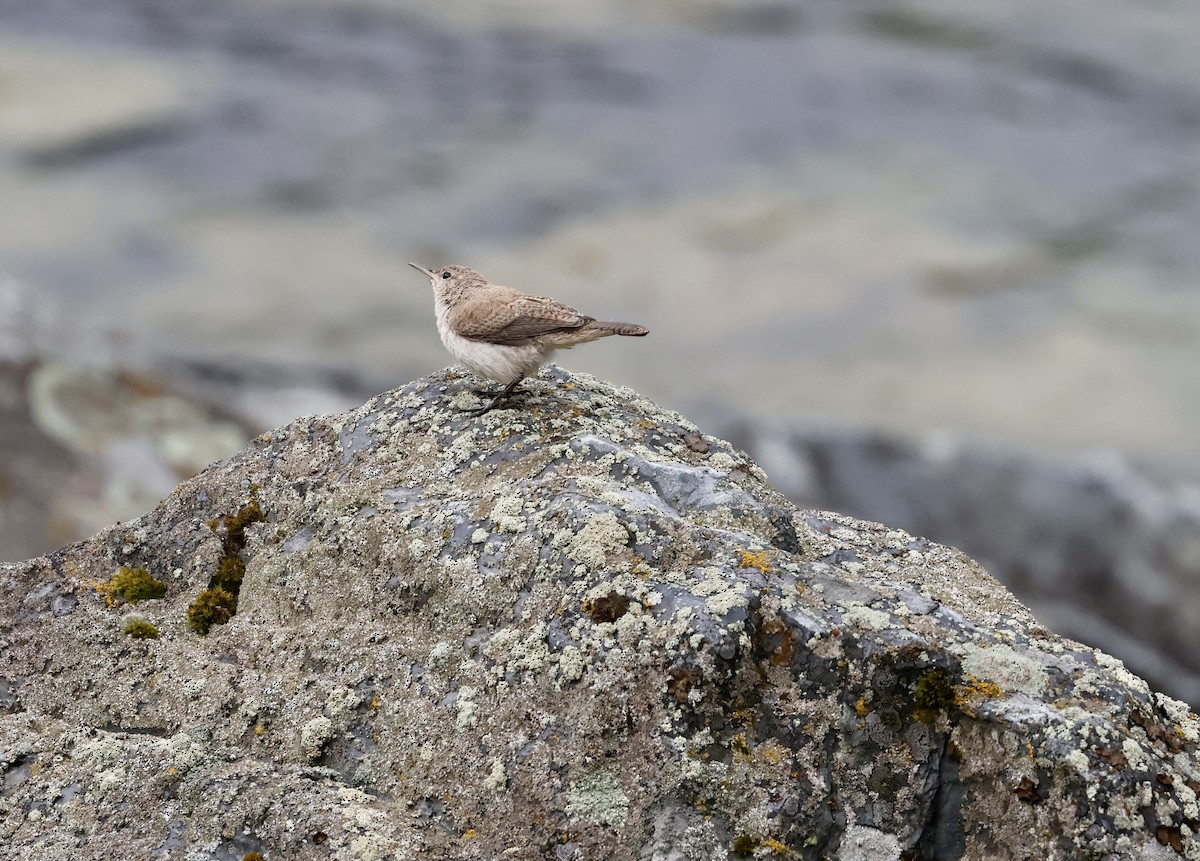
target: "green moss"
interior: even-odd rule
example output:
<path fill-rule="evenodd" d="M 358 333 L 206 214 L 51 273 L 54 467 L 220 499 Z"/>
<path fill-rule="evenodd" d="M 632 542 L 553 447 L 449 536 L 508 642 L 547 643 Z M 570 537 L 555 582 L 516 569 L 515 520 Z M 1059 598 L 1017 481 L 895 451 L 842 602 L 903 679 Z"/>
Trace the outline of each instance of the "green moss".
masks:
<path fill-rule="evenodd" d="M 255 851 L 251 851 L 244 854 L 242 861 L 264 861 L 263 855 L 259 852 Z"/>
<path fill-rule="evenodd" d="M 921 676 L 916 683 L 914 693 L 914 702 L 917 708 L 913 714 L 917 719 L 926 722 L 933 722 L 937 712 L 948 708 L 954 704 L 955 700 L 954 690 L 948 672 L 943 669 L 933 669 Z"/>
<path fill-rule="evenodd" d="M 122 628 L 122 633 L 134 639 L 157 639 L 159 636 L 159 631 L 157 627 L 144 619 L 132 618 L 126 621 Z"/>
<path fill-rule="evenodd" d="M 241 549 L 245 545 L 244 529 L 253 523 L 266 521 L 266 516 L 256 500 L 252 496 L 248 503 L 237 514 L 223 518 L 225 527 L 227 531 L 227 542 Z"/>
<path fill-rule="evenodd" d="M 215 586 L 202 591 L 187 609 L 187 621 L 190 628 L 201 636 L 206 635 L 212 626 L 226 623 L 236 612 L 237 596 L 219 586 Z"/>
<path fill-rule="evenodd" d="M 217 572 L 214 576 L 215 584 L 234 591 L 239 588 L 245 571 L 245 563 L 238 555 L 228 555 L 223 557 L 218 565 Z"/>
<path fill-rule="evenodd" d="M 730 846 L 730 850 L 735 857 L 743 858 L 747 858 L 752 856 L 755 849 L 759 844 L 758 840 L 748 834 L 743 834 L 736 837 L 732 842 Z"/>
<path fill-rule="evenodd" d="M 132 568 L 123 565 L 105 585 L 105 589 L 109 594 L 119 596 L 128 603 L 135 603 L 143 600 L 158 599 L 164 597 L 166 590 L 166 584 L 154 577 L 143 567 Z"/>
<path fill-rule="evenodd" d="M 206 635 L 213 625 L 225 624 L 236 613 L 238 596 L 246 568 L 242 553 L 247 542 L 246 530 L 251 524 L 266 521 L 266 516 L 253 494 L 259 488 L 256 484 L 252 489 L 250 500 L 236 514 L 228 515 L 209 521 L 209 527 L 222 538 L 223 553 L 207 589 L 200 593 L 187 610 L 187 621 L 191 629 L 202 635 Z"/>

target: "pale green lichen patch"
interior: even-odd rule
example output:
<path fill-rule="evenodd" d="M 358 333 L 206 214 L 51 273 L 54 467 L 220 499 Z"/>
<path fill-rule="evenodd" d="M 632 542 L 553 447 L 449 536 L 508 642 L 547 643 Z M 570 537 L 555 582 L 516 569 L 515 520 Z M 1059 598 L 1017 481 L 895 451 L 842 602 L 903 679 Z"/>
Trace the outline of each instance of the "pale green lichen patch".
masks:
<path fill-rule="evenodd" d="M 452 644 L 446 641 L 438 641 L 430 651 L 428 659 L 430 667 L 435 670 L 444 668 L 453 652 L 453 648 Z"/>
<path fill-rule="evenodd" d="M 353 787 L 338 787 L 334 807 L 339 811 L 345 832 L 349 858 L 353 861 L 385 861 L 408 854 L 397 839 L 388 833 L 389 811 L 379 808 L 379 801 Z"/>
<path fill-rule="evenodd" d="M 1034 698 L 1041 698 L 1046 694 L 1048 678 L 1045 664 L 1036 658 L 1002 644 L 997 644 L 984 648 L 969 644 L 958 649 L 962 655 L 962 666 L 963 672 L 978 679 L 996 684 L 1004 691 L 1023 693 Z"/>
<path fill-rule="evenodd" d="M 869 607 L 862 603 L 850 601 L 846 603 L 843 615 L 843 622 L 862 627 L 868 630 L 884 630 L 892 626 L 892 620 L 889 614 Z"/>
<path fill-rule="evenodd" d="M 351 688 L 344 686 L 339 686 L 332 689 L 325 700 L 325 712 L 333 720 L 340 720 L 353 712 L 362 702 L 362 697 Z"/>
<path fill-rule="evenodd" d="M 706 598 L 706 607 L 713 616 L 721 618 L 734 609 L 748 607 L 749 601 L 742 583 L 736 580 L 731 581 L 722 569 L 710 566 L 701 569 L 697 572 L 701 577 L 690 585 L 692 593 Z"/>
<path fill-rule="evenodd" d="M 1155 693 L 1152 698 L 1167 719 L 1174 725 L 1173 729 L 1184 742 L 1194 745 L 1200 744 L 1200 718 L 1190 708 L 1186 703 L 1179 701 L 1160 693 Z"/>
<path fill-rule="evenodd" d="M 573 818 L 581 819 L 592 824 L 618 826 L 624 824 L 628 816 L 630 801 L 618 778 L 612 771 L 603 768 L 592 772 L 573 785 L 568 794 L 567 815 Z"/>
<path fill-rule="evenodd" d="M 580 681 L 583 677 L 587 667 L 587 663 L 580 649 L 574 646 L 566 646 L 559 655 L 558 665 L 563 681 L 568 683 Z"/>
<path fill-rule="evenodd" d="M 841 861 L 899 861 L 903 857 L 901 844 L 895 835 L 884 832 L 877 829 L 859 825 L 854 825 L 847 828 L 841 844 L 838 856 Z"/>
<path fill-rule="evenodd" d="M 526 531 L 528 524 L 524 512 L 525 501 L 519 496 L 511 495 L 500 495 L 493 504 L 490 516 L 492 520 L 501 531 L 512 533 L 520 533 Z"/>
<path fill-rule="evenodd" d="M 502 628 L 493 635 L 483 649 L 484 654 L 496 662 L 491 673 L 500 679 L 507 673 L 525 672 L 540 673 L 549 662 L 550 654 L 546 641 L 546 623 L 538 623 L 529 631 L 513 628 Z"/>
<path fill-rule="evenodd" d="M 1090 774 L 1092 767 L 1087 755 L 1080 750 L 1076 749 L 1067 753 L 1064 760 L 1070 765 L 1081 775 L 1086 777 Z"/>
<path fill-rule="evenodd" d="M 1122 752 L 1129 766 L 1138 771 L 1145 771 L 1151 760 L 1144 748 L 1137 742 L 1130 738 L 1126 738 L 1122 744 Z"/>
<path fill-rule="evenodd" d="M 504 763 L 501 759 L 496 758 L 492 760 L 491 767 L 484 779 L 483 784 L 486 789 L 492 792 L 500 792 L 505 788 L 508 778 Z"/>
<path fill-rule="evenodd" d="M 185 773 L 206 763 L 211 758 L 206 743 L 205 733 L 198 727 L 190 731 L 181 731 L 175 734 L 165 741 L 173 768 L 180 773 Z"/>
<path fill-rule="evenodd" d="M 306 760 L 313 761 L 320 757 L 325 747 L 332 738 L 334 731 L 333 721 L 325 715 L 320 715 L 311 719 L 302 726 L 299 739 L 301 752 Z"/>
<path fill-rule="evenodd" d="M 475 686 L 463 686 L 458 691 L 454 703 L 457 714 L 454 727 L 459 730 L 466 730 L 475 727 L 479 720 L 479 706 L 475 699 L 479 692 Z"/>
<path fill-rule="evenodd" d="M 629 538 L 628 532 L 612 511 L 605 511 L 592 516 L 578 533 L 571 537 L 567 546 L 567 552 L 570 557 L 581 564 L 594 568 L 602 567 L 613 556 L 623 551 L 627 547 Z"/>
<path fill-rule="evenodd" d="M 1112 674 L 1119 676 L 1123 684 L 1146 695 L 1151 693 L 1149 688 L 1145 681 L 1129 672 L 1122 661 L 1099 650 L 1093 650 L 1093 658 L 1096 665 L 1103 668 Z"/>

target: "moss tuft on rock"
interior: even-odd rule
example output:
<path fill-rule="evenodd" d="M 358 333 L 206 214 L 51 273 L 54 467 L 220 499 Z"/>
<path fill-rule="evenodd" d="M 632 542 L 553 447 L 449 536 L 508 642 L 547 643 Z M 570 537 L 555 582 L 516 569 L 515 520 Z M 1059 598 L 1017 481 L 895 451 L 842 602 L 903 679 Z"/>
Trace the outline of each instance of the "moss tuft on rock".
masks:
<path fill-rule="evenodd" d="M 753 837 L 746 834 L 742 834 L 734 838 L 730 846 L 730 851 L 735 857 L 742 858 L 748 858 L 752 856 L 760 842 Z"/>
<path fill-rule="evenodd" d="M 187 609 L 187 623 L 191 629 L 202 636 L 207 634 L 213 625 L 225 624 L 236 612 L 237 596 L 218 585 L 202 591 Z"/>
<path fill-rule="evenodd" d="M 134 639 L 157 639 L 160 634 L 159 629 L 154 625 L 143 618 L 136 617 L 127 619 L 122 626 L 122 633 Z"/>
<path fill-rule="evenodd" d="M 129 603 L 162 598 L 166 592 L 165 583 L 153 577 L 146 568 L 122 566 L 104 586 L 103 590 L 110 595 L 117 596 Z"/>
<path fill-rule="evenodd" d="M 936 717 L 937 713 L 955 704 L 955 692 L 948 673 L 945 669 L 938 668 L 928 671 L 917 680 L 914 691 L 914 702 L 916 706 L 914 715 L 917 719 L 927 723 L 932 722 Z"/>

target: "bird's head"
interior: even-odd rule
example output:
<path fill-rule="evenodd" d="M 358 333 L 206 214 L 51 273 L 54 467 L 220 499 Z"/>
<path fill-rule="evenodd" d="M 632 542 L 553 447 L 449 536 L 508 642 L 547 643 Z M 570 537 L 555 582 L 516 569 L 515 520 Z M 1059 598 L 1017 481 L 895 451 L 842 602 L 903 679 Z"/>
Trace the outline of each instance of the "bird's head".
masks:
<path fill-rule="evenodd" d="M 446 265 L 430 270 L 411 262 L 409 265 L 429 278 L 437 298 L 456 298 L 476 288 L 484 286 L 488 283 L 484 277 L 477 272 L 467 267 L 459 265 Z"/>

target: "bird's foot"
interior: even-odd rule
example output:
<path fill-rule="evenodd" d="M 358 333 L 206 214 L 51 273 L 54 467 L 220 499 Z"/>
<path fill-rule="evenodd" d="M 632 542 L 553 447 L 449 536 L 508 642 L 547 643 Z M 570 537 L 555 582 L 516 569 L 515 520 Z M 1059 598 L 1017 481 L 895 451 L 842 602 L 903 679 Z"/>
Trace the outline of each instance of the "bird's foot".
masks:
<path fill-rule="evenodd" d="M 477 390 L 473 390 L 474 393 L 483 397 L 491 397 L 490 402 L 480 408 L 470 410 L 468 414 L 472 417 L 478 417 L 490 411 L 495 408 L 503 401 L 510 397 L 523 378 L 521 377 L 507 385 L 502 391 L 496 392 L 485 392 Z"/>
<path fill-rule="evenodd" d="M 505 409 L 514 409 L 518 408 L 516 404 L 511 405 L 504 403 L 507 399 L 505 392 L 499 393 L 483 406 L 478 408 L 473 408 L 465 407 L 460 409 L 471 417 L 477 417 L 498 408 Z"/>

